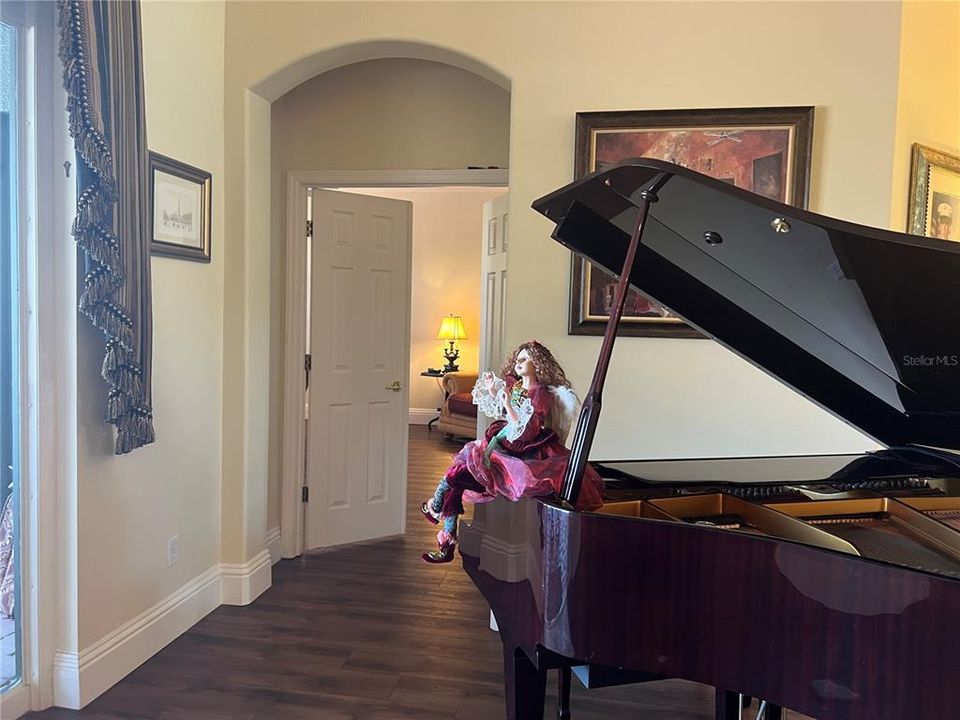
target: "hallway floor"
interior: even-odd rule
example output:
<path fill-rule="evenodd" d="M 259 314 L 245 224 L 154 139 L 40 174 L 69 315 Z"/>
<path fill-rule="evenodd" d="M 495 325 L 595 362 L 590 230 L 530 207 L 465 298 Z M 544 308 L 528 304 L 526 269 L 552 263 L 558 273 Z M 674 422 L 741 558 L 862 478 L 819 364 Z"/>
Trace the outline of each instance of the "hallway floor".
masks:
<path fill-rule="evenodd" d="M 273 587 L 248 607 L 220 607 L 81 712 L 54 709 L 26 716 L 35 720 L 116 720 L 136 718 L 146 720 L 342 720 L 353 719 L 494 720 L 504 716 L 500 641 L 488 627 L 489 611 L 457 561 L 443 567 L 424 566 L 418 555 L 430 547 L 435 530 L 419 516 L 418 504 L 428 496 L 458 446 L 421 426 L 410 426 L 408 533 L 403 536 L 308 554 L 273 566 Z M 575 681 L 571 709 L 576 720 L 643 717 L 647 720 L 712 720 L 713 689 L 693 683 L 672 680 L 641 685 L 585 691 Z M 545 717 L 556 717 L 552 682 Z"/>

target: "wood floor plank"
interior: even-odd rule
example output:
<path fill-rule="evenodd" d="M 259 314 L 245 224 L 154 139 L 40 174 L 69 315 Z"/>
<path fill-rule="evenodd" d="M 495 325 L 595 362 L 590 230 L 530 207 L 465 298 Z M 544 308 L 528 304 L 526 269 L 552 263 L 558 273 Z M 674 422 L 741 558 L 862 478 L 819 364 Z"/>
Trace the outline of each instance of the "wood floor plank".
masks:
<path fill-rule="evenodd" d="M 26 716 L 32 720 L 384 720 L 488 720 L 503 717 L 502 662 L 499 637 L 489 629 L 489 610 L 457 561 L 446 566 L 425 566 L 418 556 L 433 546 L 436 528 L 424 522 L 417 507 L 431 493 L 460 444 L 444 442 L 440 433 L 428 433 L 423 426 L 410 426 L 406 535 L 315 552 L 273 566 L 273 586 L 249 607 L 221 606 L 81 712 L 52 709 Z M 574 682 L 572 705 L 576 720 L 641 717 L 651 720 L 708 720 L 713 717 L 713 688 L 678 680 L 586 692 Z M 556 703 L 551 678 L 546 717 L 552 717 Z"/>

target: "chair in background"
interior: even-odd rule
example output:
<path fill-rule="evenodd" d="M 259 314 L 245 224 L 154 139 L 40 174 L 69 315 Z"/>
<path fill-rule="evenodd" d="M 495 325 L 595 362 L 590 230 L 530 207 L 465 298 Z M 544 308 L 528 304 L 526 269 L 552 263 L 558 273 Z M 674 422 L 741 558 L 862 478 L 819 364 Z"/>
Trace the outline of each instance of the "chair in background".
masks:
<path fill-rule="evenodd" d="M 449 438 L 456 437 L 475 439 L 477 431 L 477 407 L 473 403 L 471 392 L 478 378 L 476 373 L 454 372 L 445 374 L 441 381 L 445 396 L 437 425 L 438 429 Z"/>

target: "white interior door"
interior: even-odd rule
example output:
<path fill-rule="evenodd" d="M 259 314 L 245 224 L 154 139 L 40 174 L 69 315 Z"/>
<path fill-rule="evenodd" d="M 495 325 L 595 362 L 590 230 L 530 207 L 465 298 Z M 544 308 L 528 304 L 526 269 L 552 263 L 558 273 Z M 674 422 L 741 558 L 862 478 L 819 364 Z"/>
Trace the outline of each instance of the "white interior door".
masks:
<path fill-rule="evenodd" d="M 481 274 L 481 328 L 479 349 L 480 359 L 480 371 L 491 370 L 498 371 L 505 358 L 504 335 L 504 324 L 507 290 L 507 260 L 509 239 L 508 194 L 503 195 L 483 205 L 483 220 Z M 478 414 L 478 439 L 482 437 L 491 420 L 482 414 Z"/>
<path fill-rule="evenodd" d="M 410 292 L 411 272 L 412 204 L 406 201 L 312 189 L 311 325 L 310 342 L 312 364 L 307 442 L 307 548 L 317 548 L 404 533 L 407 457 Z"/>

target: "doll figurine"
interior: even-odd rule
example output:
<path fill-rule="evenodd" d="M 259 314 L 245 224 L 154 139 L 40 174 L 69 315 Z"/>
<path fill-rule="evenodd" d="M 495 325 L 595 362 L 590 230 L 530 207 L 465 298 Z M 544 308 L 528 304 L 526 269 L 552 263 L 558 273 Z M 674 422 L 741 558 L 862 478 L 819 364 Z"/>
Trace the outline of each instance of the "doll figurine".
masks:
<path fill-rule="evenodd" d="M 433 565 L 453 560 L 457 536 L 458 516 L 463 513 L 463 502 L 487 502 L 500 495 L 514 502 L 521 498 L 547 495 L 560 492 L 570 453 L 563 442 L 571 426 L 578 402 L 563 371 L 549 350 L 539 342 L 531 341 L 518 346 L 511 354 L 501 370 L 502 379 L 491 372 L 483 372 L 473 389 L 473 400 L 480 411 L 496 420 L 486 429 L 484 440 L 468 442 L 455 457 L 453 463 L 440 482 L 433 497 L 422 504 L 420 510 L 430 523 L 442 525 L 437 537 L 439 550 L 421 555 L 424 561 Z M 592 510 L 602 505 L 603 482 L 594 469 L 587 465 L 577 506 L 581 510 Z"/>

